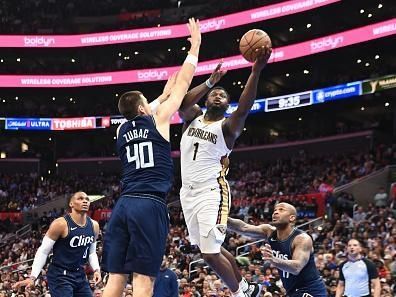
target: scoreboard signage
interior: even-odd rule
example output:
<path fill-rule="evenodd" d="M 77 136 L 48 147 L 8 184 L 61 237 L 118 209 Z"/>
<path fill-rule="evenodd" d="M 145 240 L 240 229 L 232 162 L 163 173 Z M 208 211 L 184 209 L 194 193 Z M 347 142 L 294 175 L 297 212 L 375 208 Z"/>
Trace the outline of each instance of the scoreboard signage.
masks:
<path fill-rule="evenodd" d="M 8 130 L 51 130 L 51 119 L 49 118 L 6 118 L 5 125 L 5 129 Z"/>
<path fill-rule="evenodd" d="M 312 91 L 308 91 L 304 92 L 292 94 L 281 96 L 269 98 L 266 100 L 266 104 L 265 111 L 268 112 L 283 110 L 301 107 L 305 106 L 312 105 Z"/>
<path fill-rule="evenodd" d="M 339 85 L 332 87 L 322 89 L 318 89 L 313 91 L 313 104 L 323 103 L 329 101 L 336 100 L 349 97 L 362 95 L 361 94 L 361 82 L 360 81 L 347 84 Z"/>

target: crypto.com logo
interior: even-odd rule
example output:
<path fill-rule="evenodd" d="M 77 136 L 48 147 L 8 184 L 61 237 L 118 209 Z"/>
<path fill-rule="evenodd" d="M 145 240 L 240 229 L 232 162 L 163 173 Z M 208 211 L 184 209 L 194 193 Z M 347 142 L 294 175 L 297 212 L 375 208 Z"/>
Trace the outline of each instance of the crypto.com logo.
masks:
<path fill-rule="evenodd" d="M 27 47 L 47 47 L 56 43 L 54 38 L 47 38 L 43 36 L 39 37 L 40 36 L 32 37 L 26 37 L 25 35 L 24 40 L 24 45 Z"/>
<path fill-rule="evenodd" d="M 168 71 L 164 70 L 160 71 L 156 70 L 149 70 L 145 71 L 139 71 L 137 72 L 137 76 L 139 80 L 161 80 L 165 79 L 168 75 Z"/>
<path fill-rule="evenodd" d="M 326 37 L 317 41 L 313 41 L 310 43 L 311 51 L 312 52 L 325 51 L 323 50 L 333 49 L 339 47 L 342 42 L 343 44 L 344 39 L 343 36 L 340 36 L 335 38 L 331 37 Z"/>

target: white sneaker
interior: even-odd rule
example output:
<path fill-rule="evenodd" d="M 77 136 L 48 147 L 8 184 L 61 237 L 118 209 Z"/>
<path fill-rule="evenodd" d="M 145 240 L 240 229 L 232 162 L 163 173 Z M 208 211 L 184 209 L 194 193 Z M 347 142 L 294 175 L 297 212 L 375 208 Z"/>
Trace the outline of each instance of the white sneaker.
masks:
<path fill-rule="evenodd" d="M 246 296 L 251 297 L 257 297 L 259 296 L 262 289 L 262 285 L 255 283 L 249 283 L 248 291 L 247 289 L 245 292 Z"/>

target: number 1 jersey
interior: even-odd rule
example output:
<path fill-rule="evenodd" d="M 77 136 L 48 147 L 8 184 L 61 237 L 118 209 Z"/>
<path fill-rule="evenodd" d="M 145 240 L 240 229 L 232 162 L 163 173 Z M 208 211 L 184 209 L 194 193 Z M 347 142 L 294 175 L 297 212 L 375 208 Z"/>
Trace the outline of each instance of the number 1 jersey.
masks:
<path fill-rule="evenodd" d="M 172 185 L 173 179 L 173 162 L 171 156 L 171 149 L 170 142 L 163 138 L 163 137 L 156 128 L 155 121 L 152 116 L 136 116 L 135 118 L 120 125 L 117 140 L 117 148 L 119 156 L 121 160 L 123 169 L 121 181 L 121 195 L 131 195 L 139 193 L 148 193 L 165 197 Z"/>
<path fill-rule="evenodd" d="M 210 123 L 205 123 L 203 114 L 192 121 L 184 132 L 182 136 L 180 147 L 181 155 L 181 174 L 183 186 L 193 185 L 194 184 L 211 183 L 216 182 L 222 171 L 221 159 L 226 156 L 228 156 L 231 151 L 227 146 L 223 135 L 222 126 L 224 119 Z"/>

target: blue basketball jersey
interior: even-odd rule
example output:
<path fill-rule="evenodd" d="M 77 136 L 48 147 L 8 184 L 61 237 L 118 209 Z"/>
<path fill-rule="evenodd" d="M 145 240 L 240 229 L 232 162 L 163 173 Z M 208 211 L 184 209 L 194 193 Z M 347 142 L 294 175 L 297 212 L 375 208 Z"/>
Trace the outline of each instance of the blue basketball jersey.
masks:
<path fill-rule="evenodd" d="M 68 235 L 64 238 L 59 238 L 54 245 L 52 263 L 57 266 L 64 268 L 64 269 L 75 270 L 83 266 L 87 262 L 89 255 L 89 248 L 95 239 L 95 235 L 92 221 L 88 216 L 87 218 L 85 226 L 80 226 L 74 222 L 69 214 L 64 216 L 68 226 Z"/>
<path fill-rule="evenodd" d="M 294 275 L 284 271 L 280 270 L 280 275 L 283 285 L 286 290 L 288 294 L 299 289 L 304 288 L 309 289 L 311 285 L 313 289 L 322 288 L 323 284 L 318 271 L 315 264 L 313 252 L 311 252 L 309 260 L 305 267 L 301 271 L 298 275 Z M 291 260 L 293 251 L 292 250 L 292 244 L 295 237 L 300 234 L 304 233 L 304 231 L 298 229 L 294 229 L 290 236 L 285 240 L 281 241 L 277 239 L 277 235 L 276 231 L 273 232 L 268 241 L 273 251 L 273 256 L 286 260 Z"/>
<path fill-rule="evenodd" d="M 163 138 L 156 128 L 155 122 L 153 116 L 137 116 L 133 119 L 126 122 L 120 127 L 117 142 L 117 150 L 122 163 L 123 171 L 121 181 L 121 195 L 132 195 L 138 193 L 149 193 L 165 197 L 172 185 L 173 177 L 173 162 L 171 156 L 171 149 L 170 142 Z"/>

